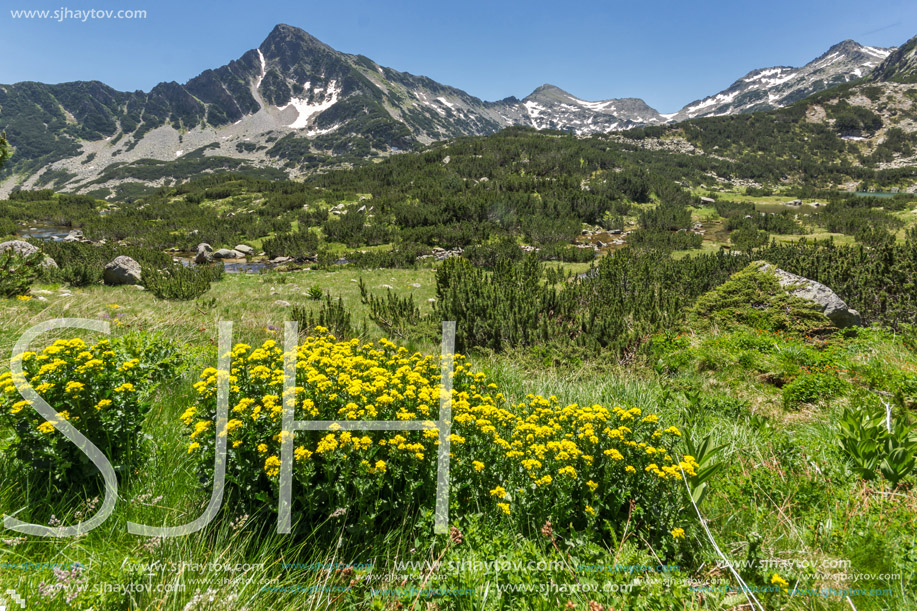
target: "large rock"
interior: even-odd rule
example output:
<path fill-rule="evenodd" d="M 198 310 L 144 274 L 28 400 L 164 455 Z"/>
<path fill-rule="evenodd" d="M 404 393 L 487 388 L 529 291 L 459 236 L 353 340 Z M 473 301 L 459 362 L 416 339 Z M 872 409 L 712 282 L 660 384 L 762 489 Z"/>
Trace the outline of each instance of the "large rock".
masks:
<path fill-rule="evenodd" d="M 232 249 L 220 249 L 213 253 L 213 257 L 219 259 L 235 259 L 244 258 L 244 255 L 237 251 Z"/>
<path fill-rule="evenodd" d="M 248 245 L 244 245 L 240 244 L 235 246 L 234 250 L 246 256 L 250 256 L 254 254 L 254 249 Z"/>
<path fill-rule="evenodd" d="M 39 252 L 39 248 L 32 244 L 21 240 L 14 240 L 0 243 L 0 252 L 4 252 L 8 250 L 13 250 L 15 254 L 24 257 L 29 256 L 35 253 Z"/>
<path fill-rule="evenodd" d="M 823 313 L 836 327 L 841 328 L 862 325 L 862 319 L 858 311 L 850 308 L 841 298 L 828 287 L 815 281 L 785 271 L 763 261 L 756 262 L 760 271 L 774 273 L 782 286 L 795 296 L 814 303 L 821 307 Z"/>
<path fill-rule="evenodd" d="M 128 256 L 119 256 L 104 267 L 103 277 L 105 284 L 112 285 L 135 285 L 141 283 L 142 270 L 140 264 Z"/>
<path fill-rule="evenodd" d="M 197 247 L 197 252 L 193 263 L 200 264 L 208 264 L 213 262 L 213 249 L 210 244 L 204 243 L 200 243 Z"/>
<path fill-rule="evenodd" d="M 81 242 L 85 240 L 84 233 L 79 229 L 73 229 L 61 240 L 67 242 Z"/>
<path fill-rule="evenodd" d="M 23 257 L 27 257 L 39 252 L 40 249 L 34 245 L 21 240 L 13 240 L 0 243 L 0 252 L 4 252 L 11 249 L 16 255 Z M 59 265 L 50 257 L 44 256 L 42 264 L 43 267 L 57 269 Z"/>

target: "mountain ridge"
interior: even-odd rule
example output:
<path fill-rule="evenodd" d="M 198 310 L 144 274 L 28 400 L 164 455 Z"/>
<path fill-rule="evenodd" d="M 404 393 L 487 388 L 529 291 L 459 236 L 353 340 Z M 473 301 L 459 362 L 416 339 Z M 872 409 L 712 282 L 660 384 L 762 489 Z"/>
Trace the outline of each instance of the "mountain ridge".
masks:
<path fill-rule="evenodd" d="M 331 165 L 346 166 L 454 137 L 484 135 L 515 125 L 587 135 L 662 124 L 713 114 L 729 114 L 774 108 L 841 82 L 848 82 L 855 70 L 863 71 L 866 63 L 888 58 L 892 52 L 844 40 L 802 68 L 776 67 L 752 71 L 725 91 L 665 116 L 638 97 L 585 101 L 547 82 L 522 99 L 511 96 L 498 101 L 484 101 L 464 91 L 427 78 L 379 65 L 368 57 L 340 52 L 300 28 L 278 23 L 259 46 L 220 67 L 206 70 L 182 84 L 175 81 L 158 83 L 149 91 L 120 92 L 99 81 L 79 81 L 49 85 L 30 81 L 0 86 L 0 131 L 6 130 L 16 153 L 0 179 L 0 195 L 15 187 L 49 187 L 86 191 L 122 181 L 125 166 L 142 165 L 146 183 L 160 185 L 170 178 L 160 164 L 186 165 L 185 173 L 247 168 L 256 171 L 279 168 L 294 177 Z M 772 101 L 773 89 L 803 73 L 803 81 L 780 89 Z M 736 85 L 756 81 L 743 89 Z"/>

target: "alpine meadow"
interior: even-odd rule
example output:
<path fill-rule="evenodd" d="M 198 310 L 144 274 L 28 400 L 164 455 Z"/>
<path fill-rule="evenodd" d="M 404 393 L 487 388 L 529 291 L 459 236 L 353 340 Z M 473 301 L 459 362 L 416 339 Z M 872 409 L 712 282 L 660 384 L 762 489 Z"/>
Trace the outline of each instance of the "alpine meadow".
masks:
<path fill-rule="evenodd" d="M 280 24 L 257 47 L 182 83 L 173 80 L 128 93 L 96 80 L 0 85 L 0 610 L 291 610 L 868 611 L 917 609 L 917 37 L 882 46 L 843 40 L 800 66 L 763 67 L 668 114 L 633 96 L 589 102 L 548 83 L 524 97 L 485 101 L 461 89 L 337 50 L 296 26 Z M 0 17 L 10 31 L 44 20 L 49 34 L 99 25 L 66 21 L 26 9 Z M 196 20 L 198 12 L 167 3 L 149 7 L 148 37 L 173 45 L 155 17 Z M 104 31 L 130 27 L 112 12 Z M 747 23 L 715 22 L 760 34 L 751 18 Z M 7 48 L 3 63 L 21 61 Z"/>

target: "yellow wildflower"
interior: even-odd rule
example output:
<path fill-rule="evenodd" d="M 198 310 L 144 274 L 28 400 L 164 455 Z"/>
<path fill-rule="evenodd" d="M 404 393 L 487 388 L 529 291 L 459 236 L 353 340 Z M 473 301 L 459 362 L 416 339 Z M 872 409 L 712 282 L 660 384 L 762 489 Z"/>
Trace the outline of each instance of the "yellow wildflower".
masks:
<path fill-rule="evenodd" d="M 507 493 L 505 489 L 501 486 L 498 486 L 490 491 L 490 495 L 499 498 L 505 498 Z"/>

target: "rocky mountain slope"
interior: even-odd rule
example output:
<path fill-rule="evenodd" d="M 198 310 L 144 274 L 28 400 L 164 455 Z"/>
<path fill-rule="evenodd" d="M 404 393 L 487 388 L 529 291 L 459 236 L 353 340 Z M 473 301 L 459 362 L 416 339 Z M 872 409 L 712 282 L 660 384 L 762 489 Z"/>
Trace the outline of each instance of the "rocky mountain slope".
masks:
<path fill-rule="evenodd" d="M 871 80 L 878 81 L 890 81 L 906 83 L 917 83 L 917 35 L 906 43 L 893 51 L 871 75 Z"/>
<path fill-rule="evenodd" d="M 811 93 L 859 77 L 888 57 L 890 50 L 870 48 L 846 40 L 801 69 L 775 68 L 753 72 L 721 94 L 694 104 L 673 115 L 663 115 L 636 98 L 584 101 L 552 85 L 543 85 L 525 98 L 488 102 L 428 78 L 384 67 L 364 56 L 341 53 L 294 26 L 278 25 L 259 47 L 215 70 L 208 70 L 185 83 L 159 83 L 151 91 L 119 92 L 100 82 L 79 82 L 50 85 L 28 82 L 0 86 L 0 131 L 6 131 L 16 153 L 0 177 L 0 196 L 17 187 L 49 187 L 106 195 L 106 191 L 133 182 L 155 187 L 188 176 L 223 170 L 243 171 L 268 176 L 305 174 L 322 167 L 346 166 L 452 137 L 489 134 L 511 125 L 567 131 L 581 135 L 661 124 L 696 116 L 749 112 L 784 105 Z"/>
<path fill-rule="evenodd" d="M 779 66 L 752 71 L 723 91 L 687 105 L 672 117 L 676 121 L 706 116 L 716 116 L 769 110 L 787 105 L 817 92 L 867 76 L 895 50 L 864 46 L 850 40 L 846 40 L 831 47 L 827 52 L 800 68 Z"/>

